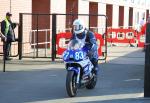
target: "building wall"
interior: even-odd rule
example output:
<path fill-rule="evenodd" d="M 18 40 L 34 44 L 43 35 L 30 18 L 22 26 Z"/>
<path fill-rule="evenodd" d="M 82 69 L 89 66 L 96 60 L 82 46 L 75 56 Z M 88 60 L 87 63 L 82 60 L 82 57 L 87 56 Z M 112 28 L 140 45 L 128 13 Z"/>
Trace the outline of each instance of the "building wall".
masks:
<path fill-rule="evenodd" d="M 129 22 L 130 23 L 128 23 L 130 27 L 133 26 L 133 7 L 129 7 L 129 19 L 128 17 Z"/>
<path fill-rule="evenodd" d="M 124 13 L 125 15 L 124 10 L 124 6 L 119 6 L 119 16 L 118 14 L 119 18 L 119 25 L 118 23 L 119 27 L 124 27 Z"/>
<path fill-rule="evenodd" d="M 0 21 L 4 19 L 5 17 L 5 13 L 9 11 L 9 13 L 11 9 L 11 13 L 13 14 L 12 20 L 16 22 L 19 22 L 19 13 L 31 13 L 32 11 L 32 0 L 11 0 L 11 7 L 10 4 L 10 0 L 0 0 L 1 4 L 0 2 L 0 13 L 1 17 L 0 15 Z"/>
<path fill-rule="evenodd" d="M 144 6 L 145 0 L 78 0 L 79 5 L 78 8 L 78 13 L 83 13 L 88 14 L 89 12 L 89 1 L 98 2 L 99 6 L 99 8 L 97 9 L 101 10 L 97 12 L 100 14 L 106 14 L 106 8 L 103 8 L 99 5 L 113 4 L 113 11 L 115 10 L 117 11 L 113 12 L 113 18 L 114 18 L 118 17 L 115 15 L 119 13 L 115 12 L 118 11 L 117 8 L 119 6 L 125 6 L 125 13 L 124 17 L 125 17 L 127 21 L 124 22 L 124 25 L 127 26 L 128 22 L 128 18 L 126 18 L 128 14 L 128 9 L 129 7 L 133 7 L 133 9 L 135 9 L 133 13 L 134 15 L 137 12 L 139 12 L 140 15 L 139 20 L 141 17 L 141 12 L 146 12 L 147 9 L 150 9 L 150 4 L 148 1 Z M 19 22 L 19 13 L 24 12 L 32 13 L 32 0 L 0 0 L 1 1 L 0 8 L 0 21 L 4 19 L 5 15 L 6 12 L 11 10 L 11 11 L 13 15 L 13 21 L 18 22 Z M 51 0 L 51 13 L 66 13 L 66 0 L 63 0 L 63 3 L 62 0 Z M 117 27 L 118 21 L 113 20 L 113 26 L 116 27 Z M 136 18 L 137 17 L 133 16 L 133 22 Z M 61 3 L 59 6 L 58 3 Z M 88 18 L 85 19 L 88 20 Z M 11 6 L 10 4 L 11 2 Z M 133 24 L 135 24 L 134 22 Z"/>
<path fill-rule="evenodd" d="M 93 14 L 98 15 L 98 3 L 94 2 L 90 2 L 89 5 L 90 3 L 89 8 L 89 14 Z M 98 23 L 98 17 L 96 16 L 90 16 L 90 27 L 97 27 Z"/>
<path fill-rule="evenodd" d="M 119 20 L 119 15 L 118 17 L 119 13 L 119 6 L 117 5 L 113 5 L 113 11 L 116 11 L 114 12 L 113 13 L 113 18 L 112 18 L 113 20 L 112 23 L 113 21 L 112 26 L 114 28 L 118 28 Z"/>
<path fill-rule="evenodd" d="M 0 0 L 0 21 L 1 21 L 5 18 L 6 12 L 11 12 L 12 14 L 12 21 L 18 23 L 19 23 L 19 13 L 31 13 L 32 11 L 32 0 L 11 0 L 11 2 L 10 4 L 10 0 Z M 24 25 L 28 25 L 29 26 L 24 26 L 24 34 L 29 34 L 31 29 L 31 17 L 27 17 L 27 16 L 23 19 L 27 19 L 28 20 L 24 22 Z M 18 26 L 15 30 L 16 37 L 18 37 Z M 24 40 L 23 38 L 24 41 L 29 40 L 29 36 L 24 36 Z M 28 46 L 25 46 L 25 48 L 28 48 Z M 2 50 L 1 48 L 0 53 Z M 2 44 L 1 42 L 0 45 Z"/>
<path fill-rule="evenodd" d="M 124 7 L 124 25 L 122 26 L 127 27 L 129 26 L 129 7 Z"/>
<path fill-rule="evenodd" d="M 106 15 L 106 4 L 98 3 L 98 14 Z M 99 15 L 98 20 L 98 27 L 105 28 L 105 23 L 106 25 L 105 18 L 106 17 L 100 17 Z M 99 33 L 101 30 L 102 29 L 99 29 Z"/>
<path fill-rule="evenodd" d="M 92 2 L 98 2 L 98 14 L 102 14 L 106 15 L 106 5 L 111 4 L 113 9 L 112 12 L 112 25 L 110 26 L 117 28 L 118 26 L 119 5 L 120 6 L 124 6 L 124 21 L 123 26 L 128 26 L 129 22 L 129 7 L 133 7 L 133 26 L 136 27 L 143 16 L 144 12 L 145 14 L 145 19 L 146 17 L 146 10 L 150 10 L 150 2 L 147 1 L 145 4 L 145 0 L 78 0 L 78 13 L 81 14 L 89 14 L 89 1 Z M 10 10 L 13 15 L 12 18 L 13 21 L 18 23 L 19 21 L 19 13 L 32 13 L 32 0 L 0 0 L 0 21 L 2 21 L 5 17 L 5 13 Z M 60 13 L 65 14 L 66 12 L 66 0 L 50 0 L 50 13 Z M 32 20 L 31 16 L 27 16 L 26 14 L 23 19 L 23 34 L 25 34 L 23 37 L 23 41 L 25 42 L 29 40 L 30 39 L 28 35 L 29 35 L 32 28 L 31 29 Z M 64 30 L 65 27 L 66 29 L 66 17 L 64 16 L 61 16 L 57 17 L 57 24 L 58 30 L 59 32 Z M 78 17 L 84 20 L 82 21 L 86 21 L 85 24 L 88 28 L 89 24 L 89 18 L 87 17 L 80 16 Z M 98 27 L 103 27 L 105 24 L 102 20 L 98 18 Z M 51 17 L 50 19 L 50 23 L 52 23 Z M 38 3 L 38 0 L 37 1 Z"/>
<path fill-rule="evenodd" d="M 79 2 L 78 7 L 78 13 L 81 14 L 89 14 L 89 2 L 81 0 L 78 0 L 78 4 Z M 86 21 L 90 21 L 89 20 L 88 16 L 78 16 L 82 21 L 83 19 L 83 23 L 84 22 L 86 27 L 89 27 L 89 22 Z M 85 8 L 86 9 L 81 9 L 81 8 Z"/>
<path fill-rule="evenodd" d="M 106 4 L 98 3 L 98 14 L 101 14 L 106 15 Z"/>
<path fill-rule="evenodd" d="M 5 17 L 6 12 L 9 11 L 10 11 L 10 2 L 9 2 L 6 0 L 0 0 L 1 4 L 0 2 L 0 21 L 2 21 Z M 2 6 L 2 4 L 3 4 L 3 5 Z"/>
<path fill-rule="evenodd" d="M 113 5 L 109 4 L 107 4 L 106 7 L 106 15 L 108 19 L 107 18 L 108 22 L 107 20 L 107 25 L 108 27 L 112 27 L 113 23 L 112 25 L 113 21 L 113 13 L 114 15 L 113 11 L 114 13 L 113 9 Z"/>
<path fill-rule="evenodd" d="M 35 36 L 33 31 L 32 33 L 32 43 L 36 44 L 33 42 L 35 41 L 40 43 L 43 42 L 48 42 L 50 41 L 49 36 L 46 32 L 47 31 L 42 29 L 46 29 L 49 30 L 50 28 L 50 21 L 51 15 L 49 15 L 50 13 L 50 0 L 38 0 L 40 2 L 36 2 L 38 1 L 36 0 L 32 0 L 32 13 L 37 14 L 43 13 L 44 14 L 48 14 L 46 15 L 32 15 L 32 30 L 36 30 L 37 28 L 37 24 L 38 26 L 38 30 L 44 30 L 37 33 L 36 31 L 36 36 Z M 49 47 L 49 45 L 41 44 L 37 46 L 40 48 L 47 47 Z M 36 38 L 38 34 L 38 41 Z M 41 3 L 42 1 L 42 5 Z M 47 39 L 48 37 L 48 41 Z"/>
<path fill-rule="evenodd" d="M 78 0 L 66 0 L 66 14 L 78 14 Z M 70 29 L 71 28 L 72 28 L 73 21 L 77 18 L 78 18 L 78 15 L 66 15 L 66 28 Z"/>
<path fill-rule="evenodd" d="M 115 27 L 117 27 L 118 23 L 117 14 L 118 16 L 118 6 L 124 6 L 124 17 L 126 20 L 124 22 L 124 26 L 128 26 L 129 13 L 129 7 L 133 7 L 133 14 L 137 14 L 135 13 L 139 12 L 139 19 L 136 21 L 138 21 L 142 18 L 141 16 L 143 12 L 146 14 L 146 10 L 149 9 L 150 9 L 149 3 L 148 2 L 144 5 L 145 0 L 134 0 L 134 3 L 133 0 L 78 0 L 78 13 L 81 14 L 88 14 L 89 12 L 89 1 L 94 2 L 98 2 L 99 7 L 98 8 L 98 14 L 106 14 L 106 4 L 112 4 L 113 6 L 113 14 L 112 26 Z M 24 12 L 22 13 L 26 12 L 31 13 L 32 11 L 32 0 L 0 0 L 1 1 L 0 8 L 0 21 L 4 19 L 5 15 L 6 12 L 11 10 L 11 11 L 13 15 L 13 21 L 18 22 L 19 22 L 19 13 Z M 51 0 L 50 11 L 52 13 L 66 13 L 66 0 L 63 0 L 63 3 L 62 0 Z M 65 17 L 61 16 L 63 17 L 58 17 L 60 18 L 58 22 L 57 23 L 61 24 L 61 27 L 59 28 L 64 28 L 65 22 Z M 133 15 L 133 23 L 134 21 L 133 25 L 137 25 L 137 22 L 134 22 L 137 19 L 135 15 Z M 85 20 L 89 20 L 87 19 L 89 18 L 79 17 Z M 86 25 L 88 26 L 89 23 L 87 21 Z M 59 6 L 58 3 L 61 3 Z M 63 22 L 59 22 L 62 21 L 63 19 Z M 10 4 L 11 2 L 11 6 Z M 145 16 L 146 18 L 146 15 Z"/>
<path fill-rule="evenodd" d="M 66 0 L 63 0 L 63 3 L 62 0 L 51 0 L 51 13 L 57 13 L 66 14 Z M 66 18 L 66 17 L 62 15 L 61 16 L 57 16 L 57 28 L 58 28 L 57 32 L 63 32 L 65 27 L 66 27 L 66 20 L 65 22 Z M 59 6 L 58 4 L 59 2 Z"/>

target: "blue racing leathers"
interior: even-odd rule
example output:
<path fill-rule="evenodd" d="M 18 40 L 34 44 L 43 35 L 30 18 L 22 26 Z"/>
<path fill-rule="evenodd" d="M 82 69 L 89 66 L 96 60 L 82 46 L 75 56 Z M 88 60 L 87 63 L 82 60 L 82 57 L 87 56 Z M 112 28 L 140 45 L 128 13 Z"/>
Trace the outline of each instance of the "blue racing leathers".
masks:
<path fill-rule="evenodd" d="M 80 40 L 83 42 L 85 42 L 85 46 L 83 48 L 86 50 L 89 57 L 91 61 L 95 67 L 98 66 L 98 46 L 96 40 L 96 39 L 93 32 L 85 30 L 83 30 L 85 31 L 81 33 L 83 34 L 77 34 L 73 33 L 73 35 L 71 39 L 75 39 Z"/>

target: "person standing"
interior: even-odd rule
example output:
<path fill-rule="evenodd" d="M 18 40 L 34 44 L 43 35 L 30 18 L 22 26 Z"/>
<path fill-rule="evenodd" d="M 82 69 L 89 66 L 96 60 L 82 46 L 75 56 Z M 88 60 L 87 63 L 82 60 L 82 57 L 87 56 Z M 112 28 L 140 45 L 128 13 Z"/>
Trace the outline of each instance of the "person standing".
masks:
<path fill-rule="evenodd" d="M 142 27 L 145 23 L 145 18 L 143 17 L 140 22 L 140 27 Z"/>
<path fill-rule="evenodd" d="M 11 60 L 11 58 L 9 58 L 9 54 L 11 46 L 11 43 L 15 41 L 15 35 L 14 30 L 16 26 L 16 23 L 12 23 L 11 18 L 12 16 L 13 15 L 9 12 L 6 13 L 6 17 L 1 23 L 1 31 L 2 35 L 0 36 L 2 36 L 3 46 L 3 51 L 5 55 L 5 60 Z"/>
<path fill-rule="evenodd" d="M 141 30 L 145 23 L 145 18 L 143 17 L 136 26 L 136 28 L 135 28 L 137 32 L 141 32 Z"/>

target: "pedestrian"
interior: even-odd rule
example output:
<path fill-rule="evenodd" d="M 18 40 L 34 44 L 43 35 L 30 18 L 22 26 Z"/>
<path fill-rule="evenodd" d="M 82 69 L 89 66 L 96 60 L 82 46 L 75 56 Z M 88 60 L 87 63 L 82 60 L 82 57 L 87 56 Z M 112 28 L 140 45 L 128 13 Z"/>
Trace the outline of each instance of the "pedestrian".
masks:
<path fill-rule="evenodd" d="M 137 32 L 141 32 L 142 29 L 145 23 L 145 18 L 143 17 L 136 26 L 136 28 L 135 28 Z"/>
<path fill-rule="evenodd" d="M 140 27 L 142 27 L 145 23 L 145 18 L 143 17 L 140 22 L 139 25 L 140 23 Z"/>
<path fill-rule="evenodd" d="M 2 34 L 1 35 L 3 43 L 3 52 L 5 55 L 5 60 L 11 60 L 11 58 L 9 58 L 10 49 L 11 47 L 11 43 L 15 41 L 15 35 L 14 30 L 16 26 L 16 23 L 12 23 L 11 19 L 12 15 L 9 11 L 8 13 L 7 11 L 5 19 L 1 22 L 1 32 Z"/>
<path fill-rule="evenodd" d="M 75 19 L 73 23 L 73 35 L 71 39 L 71 40 L 74 39 L 78 40 L 84 43 L 86 45 L 82 48 L 85 48 L 87 51 L 89 57 L 94 66 L 94 68 L 93 68 L 96 74 L 97 74 L 98 70 L 98 47 L 94 33 L 86 29 L 84 24 L 82 20 L 78 19 Z"/>

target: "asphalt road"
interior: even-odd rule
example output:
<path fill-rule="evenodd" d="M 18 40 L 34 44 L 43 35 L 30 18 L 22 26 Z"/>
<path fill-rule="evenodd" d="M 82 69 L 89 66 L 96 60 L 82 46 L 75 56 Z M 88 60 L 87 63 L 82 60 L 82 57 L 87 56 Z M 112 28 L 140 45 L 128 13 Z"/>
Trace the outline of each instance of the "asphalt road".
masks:
<path fill-rule="evenodd" d="M 78 90 L 77 96 L 73 98 L 68 97 L 65 87 L 66 71 L 62 62 L 53 62 L 37 60 L 23 60 L 21 61 L 15 60 L 7 62 L 7 72 L 0 72 L 0 103 L 150 103 L 150 98 L 143 98 L 144 80 L 143 81 L 144 74 L 144 63 L 143 52 L 140 50 L 131 50 L 131 51 L 127 53 L 123 56 L 119 56 L 114 58 L 111 54 L 106 63 L 100 63 L 99 66 L 100 66 L 97 85 L 96 85 L 95 89 L 91 90 L 83 89 Z M 2 61 L 0 65 L 2 66 Z M 119 52 L 122 54 L 124 53 Z"/>

